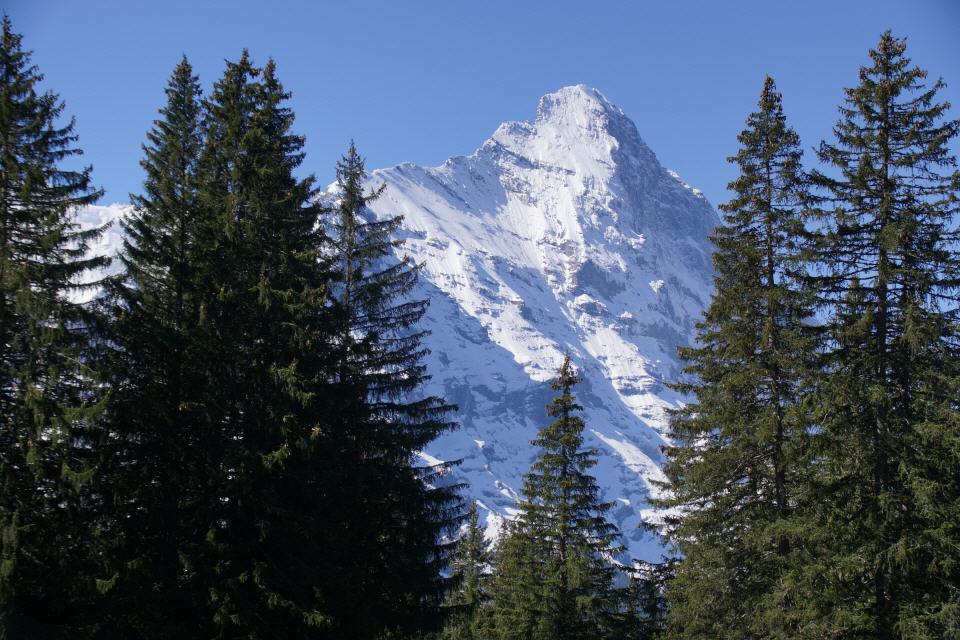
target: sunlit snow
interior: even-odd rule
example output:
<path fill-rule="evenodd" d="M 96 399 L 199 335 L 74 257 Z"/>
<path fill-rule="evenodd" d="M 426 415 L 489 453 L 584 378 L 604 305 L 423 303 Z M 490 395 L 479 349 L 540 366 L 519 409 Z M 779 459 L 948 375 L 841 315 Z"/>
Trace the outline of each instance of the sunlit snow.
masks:
<path fill-rule="evenodd" d="M 460 428 L 428 446 L 430 454 L 441 460 L 462 460 L 452 479 L 466 482 L 473 497 L 483 504 L 488 533 L 498 530 L 500 515 L 510 516 L 534 452 L 529 442 L 547 421 L 544 408 L 553 396 L 549 384 L 566 351 L 570 353 L 586 379 L 576 392 L 585 408 L 587 444 L 600 450 L 600 461 L 595 470 L 606 500 L 619 503 L 612 513 L 634 558 L 658 559 L 660 546 L 638 527 L 655 479 L 660 481 L 667 408 L 678 407 L 679 397 L 663 385 L 679 378 L 676 347 L 690 342 L 694 325 L 708 302 L 712 284 L 708 235 L 719 219 L 702 194 L 662 167 L 626 115 L 596 90 L 576 85 L 542 97 L 534 122 L 505 122 L 470 156 L 452 158 L 437 168 L 405 164 L 372 173 L 371 185 L 387 183 L 385 195 L 372 206 L 376 215 L 405 215 L 406 253 L 424 266 L 420 294 L 433 300 L 425 322 L 432 351 L 429 362 L 433 390 L 459 405 Z"/>

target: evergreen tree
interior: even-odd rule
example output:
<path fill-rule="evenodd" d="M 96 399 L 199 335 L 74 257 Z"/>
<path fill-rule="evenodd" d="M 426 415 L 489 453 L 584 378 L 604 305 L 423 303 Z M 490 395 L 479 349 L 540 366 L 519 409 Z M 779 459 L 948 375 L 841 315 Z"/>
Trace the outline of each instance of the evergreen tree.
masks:
<path fill-rule="evenodd" d="M 451 564 L 452 574 L 459 582 L 448 598 L 447 605 L 453 611 L 441 637 L 451 640 L 472 640 L 483 637 L 481 627 L 481 613 L 489 596 L 487 586 L 488 577 L 487 572 L 492 559 L 483 530 L 479 525 L 479 518 L 477 508 L 473 503 L 467 513 L 466 528 L 461 534 L 454 549 Z"/>
<path fill-rule="evenodd" d="M 680 350 L 691 380 L 676 387 L 693 398 L 671 421 L 671 436 L 675 445 L 666 449 L 669 496 L 659 501 L 659 506 L 678 510 L 664 531 L 681 558 L 667 592 L 671 617 L 669 637 L 694 638 L 792 637 L 790 622 L 796 602 L 783 592 L 784 578 L 795 561 L 793 539 L 797 536 L 796 496 L 806 485 L 804 452 L 810 421 L 801 403 L 809 381 L 813 342 L 805 325 L 813 308 L 803 277 L 804 208 L 808 201 L 798 136 L 787 124 L 773 79 L 766 78 L 757 110 L 748 117 L 745 130 L 739 135 L 740 151 L 729 160 L 738 166 L 740 174 L 729 186 L 736 196 L 721 207 L 725 224 L 714 231 L 715 292 L 704 319 L 698 326 L 698 346 Z"/>
<path fill-rule="evenodd" d="M 668 618 L 667 604 L 664 595 L 666 586 L 673 575 L 675 563 L 674 559 L 658 564 L 639 561 L 635 561 L 634 566 L 630 573 L 630 581 L 627 590 L 627 607 L 623 631 L 618 635 L 626 640 L 651 640 L 661 637 L 667 628 Z"/>
<path fill-rule="evenodd" d="M 245 51 L 239 62 L 229 64 L 208 101 L 206 136 L 199 162 L 198 202 L 203 215 L 195 223 L 195 290 L 198 320 L 192 331 L 191 374 L 202 393 L 195 470 L 201 483 L 186 495 L 191 552 L 184 570 L 195 573 L 205 592 L 213 637 L 306 637 L 322 635 L 329 618 L 319 590 L 324 575 L 323 550 L 315 536 L 325 525 L 320 497 L 327 476 L 318 452 L 326 444 L 318 436 L 323 407 L 316 401 L 325 381 L 324 292 L 329 276 L 317 250 L 321 239 L 313 178 L 297 179 L 293 173 L 303 160 L 303 138 L 291 133 L 294 115 L 284 104 L 288 96 L 278 81 L 273 63 L 257 69 Z"/>
<path fill-rule="evenodd" d="M 76 208 L 94 202 L 102 193 L 91 186 L 91 169 L 68 170 L 61 163 L 79 155 L 73 121 L 62 126 L 63 103 L 52 92 L 40 93 L 41 76 L 7 17 L 3 17 L 0 50 L 0 637 L 77 637 L 93 620 L 94 579 L 97 571 L 94 529 L 88 516 L 96 500 L 88 485 L 94 469 L 89 450 L 92 418 L 95 412 L 94 377 L 87 365 L 92 318 L 89 309 L 72 299 L 91 270 L 103 265 L 103 260 L 85 258 L 88 243 L 97 237 L 99 230 L 79 231 L 73 214 Z"/>
<path fill-rule="evenodd" d="M 529 640 L 535 637 L 538 619 L 542 614 L 542 561 L 537 555 L 537 543 L 520 518 L 514 521 L 507 521 L 501 528 L 494 554 L 494 568 L 491 587 L 491 602 L 484 612 L 483 629 L 486 637 L 502 640 Z"/>
<path fill-rule="evenodd" d="M 202 444 L 199 434 L 214 427 L 203 410 L 204 384 L 194 332 L 199 320 L 196 226 L 202 213 L 198 195 L 198 164 L 203 144 L 201 89 L 185 57 L 174 71 L 166 89 L 167 101 L 148 136 L 141 165 L 146 173 L 143 194 L 131 196 L 136 209 L 124 223 L 123 273 L 111 288 L 111 349 L 106 361 L 113 393 L 106 416 L 108 436 L 100 445 L 103 494 L 110 496 L 113 582 L 108 585 L 106 614 L 115 637 L 168 637 L 203 634 L 204 597 L 189 562 L 196 546 L 197 514 L 190 512 L 197 503 L 203 469 L 199 468 Z"/>
<path fill-rule="evenodd" d="M 812 541 L 825 551 L 820 563 L 811 565 L 808 596 L 820 622 L 811 626 L 810 636 L 939 637 L 957 633 L 958 582 L 957 489 L 956 391 L 958 270 L 956 217 L 960 176 L 948 145 L 960 129 L 958 120 L 945 120 L 948 104 L 937 100 L 943 81 L 925 85 L 926 74 L 905 56 L 906 43 L 886 31 L 870 54 L 871 64 L 860 69 L 860 85 L 847 91 L 832 143 L 821 144 L 819 158 L 837 173 L 833 176 L 818 174 L 817 179 L 834 207 L 824 215 L 820 290 L 825 310 L 831 313 L 825 345 L 827 361 L 819 395 L 818 475 L 820 479 L 820 537 Z"/>
<path fill-rule="evenodd" d="M 329 558 L 325 596 L 337 617 L 333 622 L 338 637 L 371 638 L 387 633 L 403 634 L 437 630 L 443 625 L 441 610 L 450 580 L 440 577 L 450 549 L 440 539 L 460 522 L 457 490 L 442 479 L 448 466 L 417 467 L 417 453 L 442 432 L 455 426 L 448 418 L 453 408 L 438 397 L 423 397 L 421 389 L 428 378 L 422 361 L 427 352 L 421 343 L 425 333 L 415 328 L 427 308 L 427 301 L 407 298 L 417 279 L 417 268 L 406 258 L 392 258 L 402 241 L 395 238 L 403 217 L 376 218 L 369 213 L 368 204 L 382 193 L 383 187 L 369 193 L 364 191 L 364 163 L 352 144 L 337 166 L 338 205 L 330 212 L 329 246 L 336 273 L 332 294 L 333 336 L 324 432 L 330 439 L 328 467 L 333 475 L 324 490 L 332 512 L 323 543 Z"/>
<path fill-rule="evenodd" d="M 613 586 L 617 571 L 611 562 L 621 549 L 617 543 L 619 531 L 604 518 L 611 505 L 599 501 L 599 488 L 589 469 L 596 464 L 597 450 L 582 447 L 584 423 L 571 388 L 580 381 L 567 355 L 552 386 L 559 394 L 547 408 L 547 413 L 556 420 L 541 430 L 533 442 L 540 450 L 530 471 L 525 477 L 519 517 L 509 529 L 499 549 L 493 598 L 494 636 L 498 638 L 581 639 L 612 636 L 622 612 L 621 592 Z"/>

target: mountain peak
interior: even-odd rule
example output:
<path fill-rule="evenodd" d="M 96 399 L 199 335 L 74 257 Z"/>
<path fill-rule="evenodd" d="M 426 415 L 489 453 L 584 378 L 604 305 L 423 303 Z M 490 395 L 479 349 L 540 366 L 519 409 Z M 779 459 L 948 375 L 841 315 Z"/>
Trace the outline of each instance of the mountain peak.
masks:
<path fill-rule="evenodd" d="M 625 117 L 624 111 L 609 101 L 599 90 L 581 84 L 563 87 L 540 98 L 537 110 L 537 124 L 549 122 L 571 124 L 581 127 L 588 127 L 606 123 L 612 118 Z"/>
<path fill-rule="evenodd" d="M 630 556 L 654 561 L 662 554 L 657 542 L 638 527 L 663 476 L 659 466 L 669 410 L 678 407 L 683 399 L 666 385 L 679 377 L 678 345 L 692 344 L 694 328 L 709 298 L 711 278 L 709 231 L 719 222 L 708 202 L 661 166 L 628 117 L 597 90 L 578 84 L 544 95 L 532 120 L 505 122 L 475 154 L 452 157 L 437 168 L 407 164 L 377 171 L 371 181 L 388 186 L 383 197 L 370 204 L 372 215 L 385 218 L 401 214 L 405 217 L 404 254 L 423 266 L 416 296 L 432 302 L 422 322 L 429 337 L 430 391 L 459 405 L 460 429 L 444 434 L 423 452 L 424 461 L 461 460 L 450 481 L 463 482 L 486 516 L 487 531 L 496 532 L 501 518 L 515 515 L 518 496 L 535 451 L 529 444 L 549 418 L 543 412 L 553 393 L 549 383 L 568 352 L 585 378 L 577 392 L 588 428 L 583 438 L 601 453 L 594 471 L 605 500 L 617 504 L 611 515 L 625 536 Z"/>
<path fill-rule="evenodd" d="M 506 157 L 540 166 L 553 166 L 571 171 L 582 176 L 592 176 L 604 180 L 610 177 L 617 166 L 623 163 L 656 171 L 660 167 L 654 155 L 641 139 L 634 124 L 621 109 L 608 100 L 599 90 L 581 84 L 565 87 L 543 96 L 538 103 L 536 117 L 533 121 L 511 121 L 502 123 L 481 149 L 500 157 L 502 149 L 507 151 Z"/>

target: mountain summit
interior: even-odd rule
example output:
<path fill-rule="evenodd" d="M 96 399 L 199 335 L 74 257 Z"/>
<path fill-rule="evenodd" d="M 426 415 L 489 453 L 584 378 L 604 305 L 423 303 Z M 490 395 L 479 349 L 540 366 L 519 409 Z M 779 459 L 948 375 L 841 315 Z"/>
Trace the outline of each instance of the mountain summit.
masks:
<path fill-rule="evenodd" d="M 577 392 L 585 411 L 587 442 L 601 452 L 595 471 L 607 500 L 617 502 L 613 514 L 634 557 L 656 559 L 660 547 L 637 527 L 658 478 L 668 410 L 681 399 L 663 385 L 679 378 L 677 346 L 692 343 L 694 325 L 709 301 L 712 275 L 708 234 L 720 221 L 702 194 L 662 167 L 629 118 L 598 91 L 581 85 L 563 88 L 540 99 L 534 122 L 505 122 L 472 155 L 454 157 L 431 169 L 408 163 L 372 172 L 370 186 L 386 183 L 386 192 L 372 207 L 374 215 L 404 215 L 407 238 L 403 251 L 423 266 L 419 295 L 432 300 L 426 319 L 433 391 L 460 405 L 460 429 L 436 440 L 423 455 L 426 460 L 462 460 L 454 474 L 485 513 L 489 534 L 495 534 L 502 517 L 514 514 L 522 477 L 535 453 L 529 443 L 547 419 L 544 409 L 551 396 L 549 382 L 568 352 L 586 379 Z"/>

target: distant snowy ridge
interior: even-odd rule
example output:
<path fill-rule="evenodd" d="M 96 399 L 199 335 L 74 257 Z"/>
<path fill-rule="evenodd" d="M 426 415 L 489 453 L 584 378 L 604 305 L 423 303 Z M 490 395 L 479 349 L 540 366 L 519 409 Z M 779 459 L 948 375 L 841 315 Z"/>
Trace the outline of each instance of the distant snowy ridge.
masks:
<path fill-rule="evenodd" d="M 387 183 L 386 193 L 371 206 L 374 216 L 404 215 L 405 254 L 424 266 L 416 295 L 432 300 L 423 324 L 428 331 L 430 389 L 459 406 L 459 429 L 441 436 L 422 453 L 426 462 L 462 460 L 452 473 L 484 511 L 488 534 L 494 536 L 503 517 L 514 516 L 523 478 L 535 453 L 529 442 L 547 421 L 544 408 L 554 395 L 548 384 L 568 351 L 586 380 L 575 391 L 585 408 L 586 442 L 600 451 L 600 462 L 594 470 L 633 558 L 658 559 L 659 544 L 637 526 L 649 514 L 648 498 L 657 491 L 651 481 L 663 479 L 661 464 L 668 409 L 679 406 L 680 397 L 664 385 L 680 377 L 676 347 L 693 342 L 693 327 L 708 303 L 712 287 L 709 234 L 720 220 L 701 193 L 661 166 L 628 117 L 599 92 L 581 85 L 561 89 L 541 98 L 534 122 L 505 122 L 472 155 L 453 157 L 437 168 L 406 163 L 371 173 L 370 186 Z M 89 224 L 122 214 L 128 207 L 115 205 L 84 210 Z M 105 240 L 99 249 L 109 253 L 119 248 L 118 235 Z"/>

